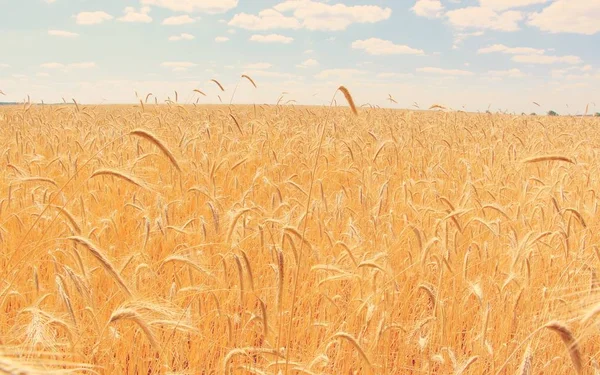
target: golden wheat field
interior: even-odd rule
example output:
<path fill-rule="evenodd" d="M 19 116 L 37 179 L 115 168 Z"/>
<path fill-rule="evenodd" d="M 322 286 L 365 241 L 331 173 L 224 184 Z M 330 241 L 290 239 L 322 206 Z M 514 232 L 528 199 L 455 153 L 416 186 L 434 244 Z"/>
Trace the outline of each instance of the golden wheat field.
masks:
<path fill-rule="evenodd" d="M 0 373 L 15 374 L 537 374 L 598 373 L 600 306 L 599 248 L 600 140 L 598 119 L 582 117 L 547 117 L 359 108 L 356 116 L 348 107 L 242 106 L 186 106 L 170 105 L 7 107 L 0 110 Z"/>

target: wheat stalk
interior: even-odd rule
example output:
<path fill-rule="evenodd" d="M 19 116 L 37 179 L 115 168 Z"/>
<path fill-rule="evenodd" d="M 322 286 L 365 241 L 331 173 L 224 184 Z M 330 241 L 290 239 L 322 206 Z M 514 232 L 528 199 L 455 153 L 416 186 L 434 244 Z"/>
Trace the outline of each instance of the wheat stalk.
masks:
<path fill-rule="evenodd" d="M 342 92 L 346 100 L 352 111 L 355 115 L 358 115 L 358 113 L 353 99 L 349 91 L 346 87 L 342 86 L 338 87 L 338 91 Z"/>
<path fill-rule="evenodd" d="M 135 129 L 128 134 L 138 136 L 147 140 L 156 145 L 171 162 L 175 167 L 179 171 L 181 171 L 179 164 L 173 154 L 156 136 L 149 132 L 145 130 L 141 129 Z"/>
<path fill-rule="evenodd" d="M 107 258 L 104 254 L 104 252 L 95 245 L 88 239 L 80 236 L 74 236 L 66 238 L 75 242 L 85 247 L 90 253 L 113 278 L 130 297 L 132 294 L 130 290 L 127 286 L 125 282 L 115 268 Z"/>
<path fill-rule="evenodd" d="M 567 348 L 569 352 L 573 365 L 577 373 L 582 373 L 582 361 L 580 352 L 579 347 L 571 331 L 562 323 L 557 321 L 553 321 L 545 325 L 545 328 L 557 333 Z"/>

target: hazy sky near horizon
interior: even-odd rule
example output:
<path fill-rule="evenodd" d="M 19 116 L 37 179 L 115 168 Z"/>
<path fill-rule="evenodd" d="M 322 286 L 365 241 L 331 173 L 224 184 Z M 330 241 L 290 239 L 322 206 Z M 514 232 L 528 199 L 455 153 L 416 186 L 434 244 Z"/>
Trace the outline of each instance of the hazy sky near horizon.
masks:
<path fill-rule="evenodd" d="M 347 86 L 358 103 L 410 109 L 416 103 L 423 109 L 435 104 L 473 111 L 484 109 L 535 112 L 582 113 L 589 102 L 591 111 L 600 112 L 600 0 L 136 0 L 0 0 L 0 88 L 6 95 L 0 95 L 0 101 L 21 101 L 29 95 L 33 101 L 59 102 L 73 98 L 84 103 L 133 103 L 150 92 L 161 100 L 174 99 L 176 89 L 181 103 L 219 103 L 218 95 L 228 104 L 237 84 L 234 103 L 275 103 L 285 91 L 283 101 L 294 100 L 299 104 L 327 104 L 339 85 Z M 248 74 L 257 82 L 258 89 L 239 79 L 241 74 Z M 227 90 L 222 93 L 212 81 L 218 79 Z M 193 93 L 193 88 L 205 91 L 206 97 Z M 389 94 L 399 103 L 387 102 Z"/>

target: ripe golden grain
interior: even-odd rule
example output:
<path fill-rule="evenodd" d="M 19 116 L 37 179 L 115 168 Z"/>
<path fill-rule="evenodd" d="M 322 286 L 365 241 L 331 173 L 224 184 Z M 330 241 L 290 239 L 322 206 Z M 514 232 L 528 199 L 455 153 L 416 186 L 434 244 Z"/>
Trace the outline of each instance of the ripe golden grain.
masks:
<path fill-rule="evenodd" d="M 219 82 L 215 79 L 211 79 L 211 81 L 215 83 L 223 93 L 225 90 L 223 86 L 222 86 L 220 82 Z"/>
<path fill-rule="evenodd" d="M 382 109 L 367 103 L 357 117 L 344 109 L 278 105 L 194 106 L 167 100 L 165 105 L 149 106 L 150 96 L 138 104 L 125 106 L 49 105 L 0 106 L 0 268 L 0 367 L 5 357 L 17 361 L 10 371 L 57 372 L 124 374 L 225 372 L 267 374 L 323 374 L 374 373 L 499 374 L 568 373 L 580 365 L 582 373 L 594 373 L 593 357 L 600 349 L 596 335 L 600 313 L 598 305 L 600 223 L 597 163 L 598 119 L 591 116 L 534 118 L 500 114 Z M 578 164 L 556 160 L 522 163 L 530 155 L 563 155 Z M 545 329 L 547 320 L 565 322 Z"/>
<path fill-rule="evenodd" d="M 109 319 L 109 323 L 113 323 L 122 320 L 130 320 L 137 324 L 144 333 L 154 349 L 158 352 L 160 349 L 155 337 L 149 326 L 142 317 L 139 312 L 134 309 L 130 308 L 122 308 L 113 312 Z"/>
<path fill-rule="evenodd" d="M 172 152 L 154 135 L 146 130 L 141 129 L 137 129 L 130 132 L 129 134 L 138 136 L 147 140 L 156 145 L 171 162 L 175 167 L 178 171 L 182 171 L 176 159 Z"/>
<path fill-rule="evenodd" d="M 240 77 L 245 78 L 255 87 L 253 88 L 257 88 L 257 86 L 253 79 L 247 75 L 244 74 Z"/>
<path fill-rule="evenodd" d="M 562 161 L 574 164 L 575 162 L 574 160 L 565 156 L 559 155 L 544 155 L 546 156 L 541 156 L 528 158 L 523 160 L 522 162 L 525 163 L 533 163 L 547 161 Z"/>
<path fill-rule="evenodd" d="M 89 177 L 92 178 L 97 176 L 106 175 L 115 177 L 120 178 L 126 181 L 144 189 L 148 189 L 145 183 L 139 179 L 124 172 L 113 169 L 100 169 L 93 172 Z"/>
<path fill-rule="evenodd" d="M 582 361 L 579 346 L 572 333 L 565 325 L 558 321 L 554 321 L 545 325 L 545 328 L 557 333 L 567 348 L 572 361 L 574 367 L 577 373 L 582 373 Z"/>
<path fill-rule="evenodd" d="M 79 236 L 73 236 L 67 238 L 67 239 L 84 246 L 101 265 L 113 278 L 121 287 L 128 295 L 132 295 L 131 291 L 130 291 L 125 282 L 115 268 L 107 258 L 103 251 L 94 245 L 89 239 Z"/>
<path fill-rule="evenodd" d="M 342 92 L 346 100 L 352 111 L 355 115 L 358 115 L 357 109 L 355 105 L 354 101 L 349 91 L 346 87 L 342 86 L 338 87 L 338 91 Z"/>

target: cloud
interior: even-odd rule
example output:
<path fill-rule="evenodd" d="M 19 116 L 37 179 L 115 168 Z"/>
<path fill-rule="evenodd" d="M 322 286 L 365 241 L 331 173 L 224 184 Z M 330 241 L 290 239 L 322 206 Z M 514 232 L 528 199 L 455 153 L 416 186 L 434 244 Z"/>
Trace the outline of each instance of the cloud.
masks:
<path fill-rule="evenodd" d="M 423 67 L 421 68 L 417 68 L 416 70 L 417 72 L 433 74 L 451 76 L 470 76 L 474 75 L 474 73 L 470 71 L 454 69 L 445 69 L 434 67 Z"/>
<path fill-rule="evenodd" d="M 441 17 L 443 13 L 444 7 L 439 0 L 417 0 L 415 4 L 411 9 L 415 14 L 422 17 L 431 18 L 437 18 Z"/>
<path fill-rule="evenodd" d="M 483 29 L 488 29 L 500 31 L 514 31 L 519 30 L 519 21 L 524 20 L 524 15 L 518 11 L 508 11 L 500 13 L 489 8 L 479 7 L 466 7 L 447 12 L 446 15 L 450 23 L 455 27 L 462 29 L 470 28 Z"/>
<path fill-rule="evenodd" d="M 133 7 L 126 7 L 124 10 L 125 15 L 117 19 L 122 22 L 139 23 L 148 23 L 152 22 L 152 18 L 148 14 L 151 8 L 146 6 L 141 8 L 138 13 Z"/>
<path fill-rule="evenodd" d="M 284 78 L 286 79 L 293 78 L 297 78 L 297 76 L 290 73 L 275 72 L 271 71 L 259 70 L 248 70 L 250 71 L 245 71 L 244 74 L 253 77 L 277 78 L 280 79 Z"/>
<path fill-rule="evenodd" d="M 592 35 L 600 32 L 600 4 L 599 0 L 589 1 L 557 0 L 538 13 L 534 13 L 529 16 L 528 24 L 536 27 L 543 31 L 554 33 L 571 33 L 588 35 Z"/>
<path fill-rule="evenodd" d="M 387 40 L 383 40 L 378 38 L 369 38 L 371 39 L 353 41 L 352 46 L 353 49 L 361 49 L 372 55 L 389 55 L 404 54 L 423 55 L 424 51 L 419 49 L 415 49 L 404 45 L 399 45 Z"/>
<path fill-rule="evenodd" d="M 165 62 L 161 63 L 162 68 L 163 67 L 170 68 L 174 71 L 177 72 L 186 71 L 190 68 L 195 67 L 198 65 L 196 64 L 191 62 L 187 62 L 179 61 L 177 62 Z"/>
<path fill-rule="evenodd" d="M 465 40 L 468 38 L 473 37 L 483 36 L 485 32 L 481 31 L 475 31 L 473 32 L 459 32 L 455 33 L 454 38 L 454 43 L 452 48 L 454 49 L 458 49 L 459 45 Z"/>
<path fill-rule="evenodd" d="M 296 19 L 292 17 L 288 17 L 272 9 L 267 9 L 258 13 L 258 16 L 244 13 L 237 14 L 229 21 L 228 25 L 238 27 L 243 29 L 260 31 L 258 30 L 283 29 L 299 29 L 301 26 L 300 22 Z"/>
<path fill-rule="evenodd" d="M 481 48 L 477 51 L 478 54 L 501 53 L 514 55 L 512 61 L 523 63 L 536 64 L 552 64 L 563 63 L 575 65 L 580 63 L 583 61 L 577 56 L 555 56 L 545 55 L 546 50 L 526 47 L 511 47 L 501 44 L 496 44 L 487 47 Z"/>
<path fill-rule="evenodd" d="M 65 68 L 65 65 L 60 63 L 45 63 L 40 65 L 41 68 L 52 69 L 56 69 Z"/>
<path fill-rule="evenodd" d="M 181 16 L 175 16 L 169 17 L 163 20 L 162 24 L 165 25 L 177 25 L 190 24 L 195 22 L 197 21 L 188 15 L 183 15 Z"/>
<path fill-rule="evenodd" d="M 404 79 L 408 78 L 413 77 L 413 75 L 409 73 L 403 73 L 387 72 L 383 72 L 385 73 L 380 73 L 376 75 L 377 78 L 389 80 L 400 79 Z"/>
<path fill-rule="evenodd" d="M 61 69 L 66 71 L 72 69 L 86 69 L 95 68 L 96 64 L 93 62 L 88 62 L 74 63 L 66 64 L 54 62 L 49 62 L 51 63 L 45 63 L 40 65 L 41 68 L 48 69 Z"/>
<path fill-rule="evenodd" d="M 235 8 L 238 4 L 238 0 L 141 0 L 141 4 L 146 5 L 151 5 L 168 9 L 177 12 L 185 12 L 189 13 L 198 12 L 211 13 L 209 14 L 223 13 Z"/>
<path fill-rule="evenodd" d="M 288 44 L 292 42 L 293 38 L 277 34 L 272 34 L 268 35 L 252 35 L 249 40 L 252 41 L 263 43 L 279 43 Z"/>
<path fill-rule="evenodd" d="M 192 35 L 187 33 L 182 33 L 182 34 L 169 37 L 169 41 L 175 41 L 188 40 L 192 40 L 196 38 Z"/>
<path fill-rule="evenodd" d="M 106 21 L 112 20 L 114 17 L 107 13 L 102 11 L 96 11 L 92 12 L 81 12 L 74 16 L 77 24 L 82 25 L 91 25 L 100 24 Z"/>
<path fill-rule="evenodd" d="M 215 38 L 215 41 L 219 43 L 221 43 L 226 42 L 230 40 L 228 37 L 223 36 L 219 36 Z"/>
<path fill-rule="evenodd" d="M 296 65 L 296 67 L 301 68 L 306 68 L 315 67 L 319 65 L 319 62 L 316 60 L 311 58 L 306 60 L 300 64 Z"/>
<path fill-rule="evenodd" d="M 559 56 L 537 55 L 516 55 L 512 57 L 513 61 L 522 63 L 537 64 L 545 64 L 543 65 L 562 63 L 575 65 L 581 63 L 582 61 L 580 57 L 571 55 L 565 56 Z"/>
<path fill-rule="evenodd" d="M 367 72 L 362 70 L 354 69 L 328 69 L 321 72 L 314 76 L 319 79 L 327 79 L 331 78 L 340 79 L 348 79 L 355 78 L 358 76 L 366 74 Z"/>
<path fill-rule="evenodd" d="M 348 6 L 342 3 L 332 4 L 328 4 L 311 0 L 287 0 L 275 6 L 274 9 L 281 12 L 293 12 L 293 16 L 302 21 L 302 26 L 310 30 L 324 30 L 335 31 L 344 30 L 350 25 L 354 23 L 374 23 L 389 19 L 393 10 L 389 8 L 384 8 L 373 5 L 366 5 Z"/>
<path fill-rule="evenodd" d="M 516 8 L 545 3 L 546 3 L 550 0 L 479 0 L 481 6 L 483 7 L 490 8 L 496 10 L 503 10 Z"/>
<path fill-rule="evenodd" d="M 569 81 L 578 80 L 588 80 L 600 79 L 600 71 L 595 72 L 597 73 L 590 72 L 593 68 L 589 65 L 581 67 L 570 67 L 562 69 L 554 69 L 551 73 L 553 78 L 561 79 L 565 79 Z"/>
<path fill-rule="evenodd" d="M 526 75 L 518 69 L 510 69 L 508 70 L 495 70 L 489 71 L 487 72 L 488 76 L 493 77 L 503 77 L 516 78 L 523 77 Z"/>
<path fill-rule="evenodd" d="M 311 30 L 318 30 L 337 31 L 344 30 L 353 23 L 373 23 L 388 19 L 391 15 L 391 9 L 372 5 L 348 6 L 342 3 L 328 4 L 311 0 L 287 0 L 276 5 L 271 9 L 264 9 L 256 15 L 243 13 L 237 14 L 230 20 L 229 25 L 252 30 L 287 29 L 294 29 L 305 28 Z"/>
<path fill-rule="evenodd" d="M 261 62 L 263 63 L 257 63 L 249 64 L 244 66 L 245 69 L 256 70 L 263 70 L 268 69 L 272 67 L 272 65 L 273 64 Z"/>
<path fill-rule="evenodd" d="M 546 53 L 543 49 L 538 49 L 526 47 L 508 47 L 502 44 L 497 44 L 482 48 L 481 48 L 476 52 L 479 54 L 500 53 L 509 54 L 527 55 L 542 54 Z"/>
<path fill-rule="evenodd" d="M 79 36 L 79 34 L 77 33 L 67 31 L 59 30 L 49 30 L 48 33 L 48 35 L 60 37 L 69 38 L 75 38 Z"/>
<path fill-rule="evenodd" d="M 50 75 L 49 73 L 45 72 L 40 72 L 36 73 L 36 76 L 39 77 L 49 77 Z"/>
<path fill-rule="evenodd" d="M 1 63 L 0 64 L 0 68 L 9 68 L 10 66 L 9 64 Z"/>
<path fill-rule="evenodd" d="M 93 62 L 84 62 L 80 63 L 73 63 L 68 65 L 67 67 L 70 68 L 83 69 L 87 69 L 96 67 L 96 64 Z"/>

